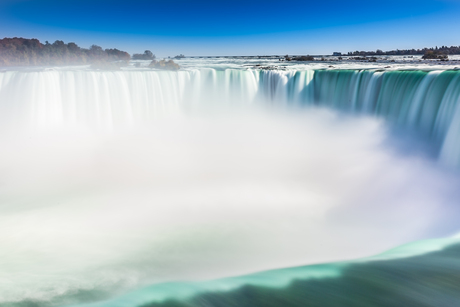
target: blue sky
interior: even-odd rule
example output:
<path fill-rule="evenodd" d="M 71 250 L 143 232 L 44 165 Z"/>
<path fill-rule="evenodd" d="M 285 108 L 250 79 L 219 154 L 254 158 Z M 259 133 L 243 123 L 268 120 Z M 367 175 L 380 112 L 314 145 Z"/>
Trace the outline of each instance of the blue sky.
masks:
<path fill-rule="evenodd" d="M 352 0 L 344 1 L 290 1 L 268 0 L 201 1 L 173 0 L 166 1 L 146 0 L 0 0 L 0 37 L 19 36 L 53 42 L 58 39 L 68 42 L 73 41 L 85 48 L 94 43 L 106 48 L 115 47 L 133 53 L 148 49 L 160 56 L 182 54 L 191 55 L 252 55 L 275 54 L 329 54 L 335 51 L 418 48 L 440 45 L 460 45 L 460 0 L 397 0 L 375 1 Z"/>

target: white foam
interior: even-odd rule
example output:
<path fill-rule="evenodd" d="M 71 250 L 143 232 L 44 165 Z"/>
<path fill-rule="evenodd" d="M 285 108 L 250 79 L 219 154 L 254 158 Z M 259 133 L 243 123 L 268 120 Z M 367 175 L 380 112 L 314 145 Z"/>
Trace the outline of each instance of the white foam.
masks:
<path fill-rule="evenodd" d="M 45 301 L 83 289 L 133 288 L 146 283 L 188 279 L 197 280 L 242 274 L 274 268 L 358 258 L 375 254 L 404 243 L 447 231 L 449 225 L 439 223 L 446 215 L 453 214 L 449 206 L 455 202 L 458 179 L 436 169 L 430 161 L 415 157 L 404 157 L 384 145 L 386 134 L 381 122 L 370 118 L 345 118 L 329 111 L 312 109 L 296 113 L 253 109 L 240 113 L 223 114 L 219 112 L 195 116 L 170 118 L 143 125 L 135 125 L 108 132 L 56 129 L 2 136 L 0 157 L 1 181 L 0 232 L 0 302 L 32 299 Z"/>

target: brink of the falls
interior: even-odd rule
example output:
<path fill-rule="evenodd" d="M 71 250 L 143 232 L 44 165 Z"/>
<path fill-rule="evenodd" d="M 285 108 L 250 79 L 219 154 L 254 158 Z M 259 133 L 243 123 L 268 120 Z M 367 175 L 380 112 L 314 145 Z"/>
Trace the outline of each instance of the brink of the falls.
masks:
<path fill-rule="evenodd" d="M 176 72 L 139 69 L 100 72 L 82 68 L 47 70 L 9 70 L 0 73 L 0 306 L 73 306 L 86 303 L 90 306 L 166 306 L 170 298 L 185 306 L 214 306 L 217 301 L 252 305 L 247 292 L 264 301 L 272 289 L 282 290 L 280 297 L 292 295 L 297 286 L 324 289 L 314 281 L 361 285 L 353 278 L 364 275 L 366 281 L 373 281 L 372 272 L 391 272 L 388 282 L 416 256 L 417 270 L 445 256 L 454 259 L 458 217 L 460 146 L 460 70 L 318 69 L 265 70 L 241 68 L 193 68 Z M 374 256 L 401 245 L 405 247 L 374 258 L 357 259 Z M 438 273 L 450 274 L 443 265 Z"/>

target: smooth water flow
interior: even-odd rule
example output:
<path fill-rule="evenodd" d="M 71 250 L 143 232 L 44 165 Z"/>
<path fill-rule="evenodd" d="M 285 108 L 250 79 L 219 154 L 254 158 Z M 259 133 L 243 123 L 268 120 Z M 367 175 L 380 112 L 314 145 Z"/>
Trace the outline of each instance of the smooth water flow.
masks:
<path fill-rule="evenodd" d="M 165 115 L 189 113 L 197 109 L 232 107 L 244 105 L 267 104 L 281 105 L 286 104 L 327 106 L 356 113 L 376 115 L 387 119 L 397 124 L 418 131 L 440 146 L 440 158 L 449 165 L 458 165 L 460 161 L 460 150 L 456 144 L 460 123 L 460 71 L 398 71 L 358 70 L 276 71 L 225 69 L 227 70 L 201 69 L 178 72 L 150 71 L 95 72 L 89 71 L 0 72 L 0 98 L 3 117 L 1 122 L 10 121 L 34 127 L 81 124 L 110 129 L 119 124 L 136 123 L 161 117 Z"/>
<path fill-rule="evenodd" d="M 202 280 L 249 273 L 276 268 L 367 257 L 411 241 L 456 233 L 459 214 L 456 205 L 459 196 L 457 171 L 440 167 L 437 161 L 417 152 L 402 153 L 389 133 L 387 121 L 405 131 L 414 130 L 425 143 L 435 147 L 443 164 L 459 166 L 460 150 L 457 139 L 460 131 L 460 71 L 307 70 L 303 71 L 271 71 L 244 69 L 207 69 L 175 72 L 138 70 L 109 72 L 78 70 L 32 71 L 9 71 L 0 73 L 0 171 L 0 303 L 35 303 L 39 306 L 62 305 L 108 298 L 152 283 L 182 280 Z M 325 276 L 335 276 L 338 272 L 326 270 Z"/>

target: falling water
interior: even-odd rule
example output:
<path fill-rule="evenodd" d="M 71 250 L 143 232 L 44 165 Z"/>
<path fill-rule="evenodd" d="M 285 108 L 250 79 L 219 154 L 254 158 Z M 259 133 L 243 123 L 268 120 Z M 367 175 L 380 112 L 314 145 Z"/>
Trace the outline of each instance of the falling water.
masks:
<path fill-rule="evenodd" d="M 115 125 L 150 120 L 166 115 L 187 113 L 196 108 L 263 103 L 280 104 L 320 105 L 358 113 L 370 114 L 385 118 L 399 125 L 419 131 L 440 145 L 441 159 L 449 165 L 459 165 L 460 151 L 455 143 L 459 133 L 460 113 L 458 109 L 460 94 L 460 71 L 397 71 L 357 70 L 277 71 L 228 69 L 224 70 L 203 69 L 177 72 L 155 71 L 133 71 L 111 72 L 76 71 L 15 72 L 11 71 L 0 73 L 0 96 L 3 121 L 20 121 L 25 125 L 36 127 L 55 125 L 89 124 L 110 129 Z"/>
<path fill-rule="evenodd" d="M 358 258 L 377 254 L 400 244 L 455 232 L 458 214 L 456 207 L 458 180 L 456 172 L 442 168 L 434 161 L 417 154 L 405 155 L 390 145 L 387 122 L 404 130 L 415 130 L 425 142 L 436 148 L 441 162 L 449 166 L 460 166 L 460 146 L 457 140 L 460 132 L 460 71 L 313 70 L 291 71 L 205 68 L 174 72 L 137 70 L 106 72 L 83 70 L 11 71 L 0 72 L 0 139 L 3 147 L 0 153 L 0 269 L 0 303 L 32 302 L 42 306 L 70 304 L 107 298 L 148 284 L 187 279 L 208 279 L 282 267 Z M 337 276 L 340 270 L 326 268 L 324 276 Z"/>

